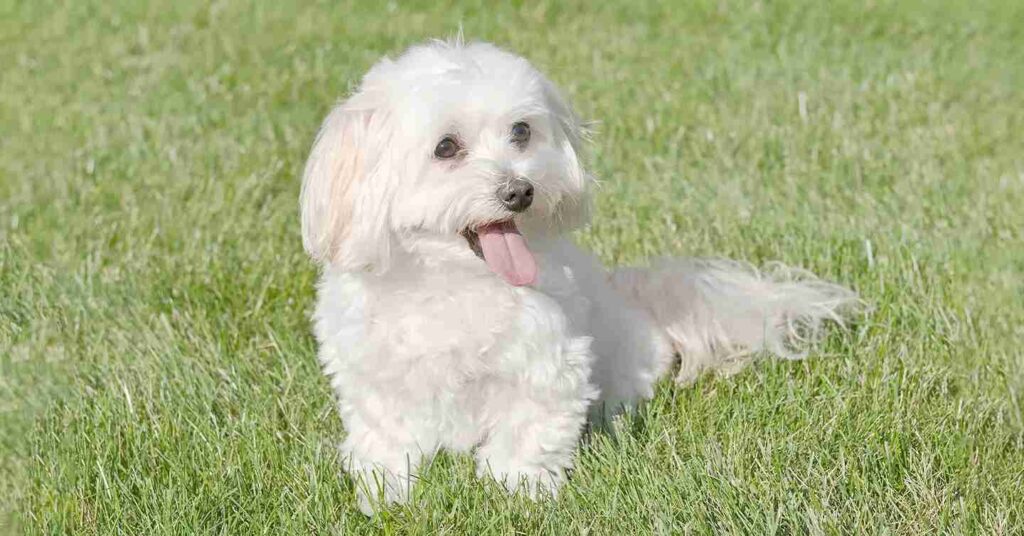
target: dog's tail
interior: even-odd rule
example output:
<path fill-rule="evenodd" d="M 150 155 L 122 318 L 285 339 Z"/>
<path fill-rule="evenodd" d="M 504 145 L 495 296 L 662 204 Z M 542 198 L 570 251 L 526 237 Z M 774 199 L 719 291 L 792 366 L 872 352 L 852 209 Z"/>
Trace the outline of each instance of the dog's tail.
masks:
<path fill-rule="evenodd" d="M 861 309 L 862 303 L 854 292 L 841 286 L 820 280 L 808 272 L 775 263 L 761 270 L 739 262 L 720 260 L 671 259 L 659 262 L 650 268 L 621 268 L 612 274 L 612 283 L 623 294 L 650 313 L 672 342 L 681 359 L 677 382 L 688 383 L 708 369 L 729 375 L 742 368 L 754 354 L 768 353 L 786 359 L 801 359 L 810 345 L 819 340 L 828 321 L 844 326 L 846 320 Z"/>

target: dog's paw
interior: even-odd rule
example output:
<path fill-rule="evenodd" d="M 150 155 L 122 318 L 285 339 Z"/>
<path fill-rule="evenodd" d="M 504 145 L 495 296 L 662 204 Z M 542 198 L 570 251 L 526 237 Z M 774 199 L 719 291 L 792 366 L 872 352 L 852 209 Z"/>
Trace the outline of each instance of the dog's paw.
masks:
<path fill-rule="evenodd" d="M 554 471 L 534 468 L 519 468 L 494 471 L 489 468 L 479 468 L 478 477 L 489 477 L 494 479 L 511 495 L 521 493 L 533 500 L 537 500 L 547 497 L 556 497 L 565 480 L 565 475 L 563 470 Z"/>
<path fill-rule="evenodd" d="M 370 474 L 365 474 L 360 478 L 355 479 L 357 503 L 359 510 L 365 515 L 369 517 L 390 506 L 409 503 L 412 484 L 410 478 L 388 473 L 383 478 L 380 472 L 374 471 Z"/>

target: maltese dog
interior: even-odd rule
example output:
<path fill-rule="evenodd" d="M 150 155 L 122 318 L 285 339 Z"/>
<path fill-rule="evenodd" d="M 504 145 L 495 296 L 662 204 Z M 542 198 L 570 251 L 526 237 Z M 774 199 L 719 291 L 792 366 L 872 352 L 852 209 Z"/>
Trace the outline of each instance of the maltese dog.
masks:
<path fill-rule="evenodd" d="M 305 167 L 300 200 L 303 247 L 323 267 L 313 321 L 322 366 L 337 394 L 339 409 L 347 434 L 340 447 L 344 468 L 355 481 L 360 508 L 367 514 L 386 504 L 408 502 L 419 468 L 441 449 L 474 454 L 478 475 L 492 477 L 512 492 L 553 493 L 564 483 L 583 429 L 653 396 L 656 381 L 674 369 L 676 382 L 686 383 L 705 370 L 736 370 L 750 355 L 767 354 L 796 359 L 828 321 L 840 321 L 857 297 L 849 290 L 779 265 L 764 273 L 731 261 L 667 260 L 652 267 L 605 270 L 594 256 L 574 246 L 569 233 L 588 221 L 589 198 L 595 182 L 582 161 L 586 129 L 560 91 L 525 59 L 484 43 L 434 42 L 411 48 L 395 60 L 384 58 L 370 69 L 353 95 L 336 106 L 324 120 Z"/>

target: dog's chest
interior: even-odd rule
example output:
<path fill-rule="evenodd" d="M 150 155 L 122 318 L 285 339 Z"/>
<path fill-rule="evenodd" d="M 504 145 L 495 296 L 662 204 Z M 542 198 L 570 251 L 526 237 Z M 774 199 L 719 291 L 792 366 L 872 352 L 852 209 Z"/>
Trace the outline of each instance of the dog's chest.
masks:
<path fill-rule="evenodd" d="M 488 375 L 519 357 L 566 346 L 570 338 L 589 335 L 591 303 L 581 292 L 573 270 L 553 259 L 541 259 L 542 270 L 536 287 L 513 287 L 489 273 L 481 270 L 460 270 L 458 266 L 404 273 L 392 272 L 397 277 L 379 278 L 350 273 L 324 279 L 320 292 L 318 338 L 330 348 L 321 357 L 330 355 L 334 371 L 352 379 L 362 376 L 408 378 L 423 384 L 436 380 L 438 385 L 449 385 L 459 377 L 467 381 Z M 341 311 L 341 304 L 350 304 Z"/>

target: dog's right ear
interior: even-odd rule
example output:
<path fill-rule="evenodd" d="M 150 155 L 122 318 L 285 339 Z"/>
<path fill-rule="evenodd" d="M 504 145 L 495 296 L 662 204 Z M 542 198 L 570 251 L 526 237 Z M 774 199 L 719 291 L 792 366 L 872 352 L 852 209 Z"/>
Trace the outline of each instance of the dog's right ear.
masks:
<path fill-rule="evenodd" d="M 321 264 L 358 264 L 359 260 L 345 251 L 353 233 L 361 185 L 366 182 L 380 151 L 378 135 L 382 128 L 379 110 L 370 95 L 360 92 L 335 107 L 323 122 L 305 166 L 300 197 L 300 205 L 303 245 L 308 254 Z"/>

